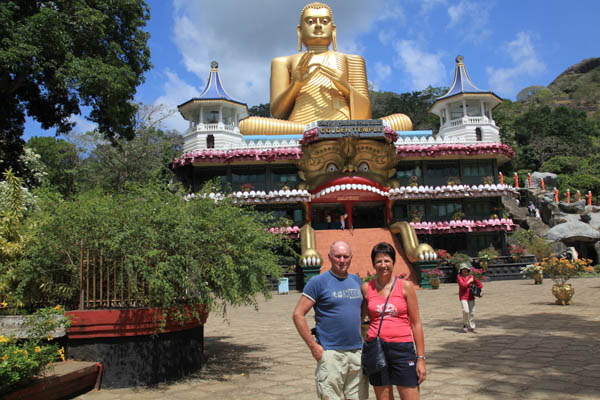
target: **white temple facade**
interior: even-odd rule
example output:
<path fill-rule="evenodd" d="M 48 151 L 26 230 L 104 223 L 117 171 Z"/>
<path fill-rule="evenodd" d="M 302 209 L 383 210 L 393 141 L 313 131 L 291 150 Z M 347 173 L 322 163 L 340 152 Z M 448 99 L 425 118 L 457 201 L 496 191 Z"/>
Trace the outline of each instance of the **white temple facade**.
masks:
<path fill-rule="evenodd" d="M 243 135 L 239 132 L 239 121 L 248 116 L 248 108 L 246 104 L 232 98 L 223 87 L 219 74 L 217 61 L 212 61 L 211 66 L 211 71 L 205 88 L 199 96 L 191 99 L 178 106 L 179 111 L 185 120 L 189 121 L 189 126 L 184 136 L 184 142 L 183 149 L 184 153 L 199 150 L 212 149 L 235 148 L 244 147 Z"/>
<path fill-rule="evenodd" d="M 439 116 L 440 120 L 440 128 L 438 137 L 445 141 L 449 139 L 458 139 L 462 142 L 486 142 L 501 143 L 499 129 L 494 122 L 492 111 L 503 100 L 491 91 L 481 90 L 473 84 L 467 72 L 462 56 L 457 56 L 454 81 L 449 91 L 443 96 L 437 99 L 431 107 L 430 112 Z"/>

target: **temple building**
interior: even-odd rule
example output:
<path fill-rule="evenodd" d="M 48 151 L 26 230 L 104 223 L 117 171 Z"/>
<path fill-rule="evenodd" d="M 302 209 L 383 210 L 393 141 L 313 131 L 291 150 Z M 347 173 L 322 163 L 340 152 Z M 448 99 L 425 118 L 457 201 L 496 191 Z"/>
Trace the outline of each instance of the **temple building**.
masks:
<path fill-rule="evenodd" d="M 335 230 L 339 235 L 342 224 L 356 237 L 373 234 L 373 229 L 383 229 L 401 235 L 397 222 L 408 223 L 418 236 L 417 243 L 430 244 L 429 248 L 464 252 L 474 256 L 481 249 L 492 245 L 501 251 L 506 248 L 506 233 L 516 228 L 515 224 L 503 214 L 501 197 L 515 195 L 515 189 L 499 182 L 498 168 L 514 156 L 513 150 L 501 142 L 498 128 L 494 123 L 492 111 L 502 100 L 492 92 L 478 89 L 469 78 L 463 59 L 459 55 L 451 89 L 433 103 L 430 111 L 440 117 L 440 132 L 434 136 L 431 131 L 393 131 L 384 120 L 359 121 L 366 127 L 353 129 L 371 133 L 351 137 L 334 133 L 357 121 L 319 121 L 306 126 L 303 134 L 270 135 L 242 135 L 237 123 L 248 114 L 246 105 L 231 98 L 223 88 L 217 65 L 214 61 L 207 84 L 201 95 L 180 105 L 179 110 L 190 125 L 185 135 L 184 154 L 173 162 L 172 167 L 192 195 L 209 179 L 218 178 L 224 187 L 230 187 L 236 200 L 288 219 L 291 225 L 285 229 L 287 233 L 298 235 L 303 224 L 315 231 L 317 246 L 322 256 L 326 246 L 318 243 L 321 232 Z M 303 263 L 319 265 L 327 263 L 315 253 Z M 428 260 L 428 252 L 408 257 L 407 263 Z M 402 237 L 404 248 L 408 242 Z"/>

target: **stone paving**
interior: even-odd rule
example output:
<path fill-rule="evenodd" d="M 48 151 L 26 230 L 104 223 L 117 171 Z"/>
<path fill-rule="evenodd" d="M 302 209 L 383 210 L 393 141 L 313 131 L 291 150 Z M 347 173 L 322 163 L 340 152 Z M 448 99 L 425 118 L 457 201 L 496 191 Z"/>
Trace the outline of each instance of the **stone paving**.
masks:
<path fill-rule="evenodd" d="M 574 304 L 567 306 L 555 305 L 551 291 L 552 281 L 546 278 L 543 285 L 534 285 L 532 280 L 502 281 L 485 283 L 485 296 L 477 301 L 476 310 L 477 333 L 463 333 L 456 284 L 442 284 L 439 290 L 419 290 L 418 296 L 425 333 L 428 377 L 421 387 L 421 399 L 599 399 L 600 392 L 600 278 L 582 278 L 569 281 L 575 286 Z M 205 328 L 205 353 L 207 360 L 205 369 L 188 379 L 150 388 L 101 390 L 89 392 L 77 398 L 89 400 L 120 399 L 292 399 L 316 399 L 313 376 L 315 363 L 294 327 L 290 316 L 300 294 L 292 291 L 289 295 L 274 295 L 270 301 L 260 301 L 258 312 L 250 306 L 229 310 L 229 325 L 218 315 L 211 315 Z M 371 399 L 375 398 L 371 388 Z"/>

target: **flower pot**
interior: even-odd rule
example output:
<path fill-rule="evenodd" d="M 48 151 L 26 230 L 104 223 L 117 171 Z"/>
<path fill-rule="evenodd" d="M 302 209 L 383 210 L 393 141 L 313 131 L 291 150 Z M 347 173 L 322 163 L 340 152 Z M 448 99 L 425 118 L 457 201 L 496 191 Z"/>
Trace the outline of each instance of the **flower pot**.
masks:
<path fill-rule="evenodd" d="M 571 299 L 574 294 L 574 289 L 571 284 L 566 283 L 561 285 L 559 284 L 554 284 L 552 288 L 552 293 L 556 299 L 556 304 L 563 305 L 567 305 L 571 304 Z"/>
<path fill-rule="evenodd" d="M 513 255 L 512 257 L 514 262 L 517 263 L 520 261 L 521 257 L 521 255 Z"/>
<path fill-rule="evenodd" d="M 534 284 L 542 284 L 543 282 L 543 274 L 540 272 L 536 272 L 538 273 L 534 273 L 533 276 Z"/>
<path fill-rule="evenodd" d="M 431 285 L 432 289 L 439 289 L 440 283 L 440 278 L 438 277 L 431 277 L 429 278 L 429 282 Z"/>
<path fill-rule="evenodd" d="M 489 264 L 489 260 L 479 260 L 479 264 L 482 269 L 486 270 L 488 268 Z"/>

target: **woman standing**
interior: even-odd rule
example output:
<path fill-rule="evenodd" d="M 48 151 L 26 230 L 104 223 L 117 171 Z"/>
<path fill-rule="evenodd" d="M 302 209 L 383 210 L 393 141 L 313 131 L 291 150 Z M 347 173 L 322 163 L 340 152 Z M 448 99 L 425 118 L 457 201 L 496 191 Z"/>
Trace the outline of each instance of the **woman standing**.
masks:
<path fill-rule="evenodd" d="M 382 312 L 384 315 L 380 335 L 388 366 L 379 372 L 369 376 L 369 380 L 373 387 L 378 400 L 393 399 L 393 386 L 396 386 L 401 400 L 410 400 L 419 399 L 419 385 L 425 380 L 426 372 L 424 349 L 424 337 L 414 285 L 409 281 L 393 277 L 393 273 L 396 255 L 395 250 L 389 243 L 381 242 L 372 249 L 371 258 L 376 274 L 375 279 L 363 284 L 361 288 L 368 312 L 370 323 L 366 341 L 372 341 L 377 335 L 381 320 Z M 382 309 L 389 294 L 389 299 L 385 310 Z"/>
<path fill-rule="evenodd" d="M 483 286 L 480 280 L 471 275 L 470 274 L 471 268 L 468 264 L 464 263 L 459 266 L 459 273 L 457 280 L 459 287 L 459 299 L 461 304 L 463 317 L 463 330 L 466 334 L 469 331 L 476 333 L 474 318 L 475 302 L 475 298 L 471 291 L 471 287 L 474 285 L 482 289 L 480 296 L 483 296 Z"/>

